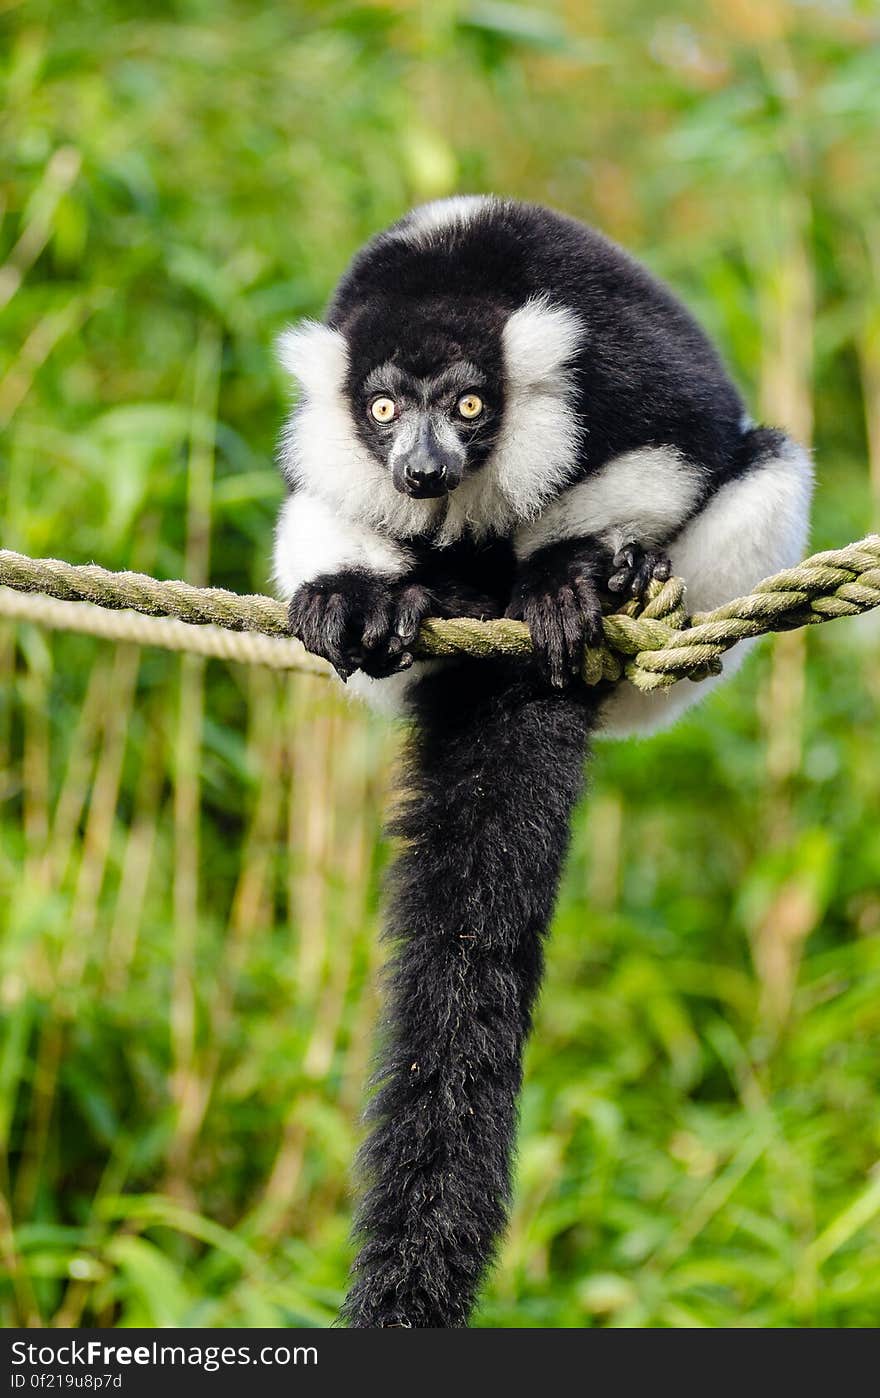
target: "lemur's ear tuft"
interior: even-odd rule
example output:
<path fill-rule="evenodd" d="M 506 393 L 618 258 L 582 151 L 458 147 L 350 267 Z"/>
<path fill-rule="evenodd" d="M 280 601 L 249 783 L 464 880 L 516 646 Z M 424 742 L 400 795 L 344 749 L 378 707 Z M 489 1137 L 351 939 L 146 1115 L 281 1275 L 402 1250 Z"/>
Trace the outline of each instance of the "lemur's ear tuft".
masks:
<path fill-rule="evenodd" d="M 283 331 L 276 340 L 276 352 L 280 363 L 298 382 L 304 391 L 311 394 L 326 389 L 340 387 L 346 371 L 348 350 L 345 339 L 340 332 L 314 320 L 305 320 Z"/>

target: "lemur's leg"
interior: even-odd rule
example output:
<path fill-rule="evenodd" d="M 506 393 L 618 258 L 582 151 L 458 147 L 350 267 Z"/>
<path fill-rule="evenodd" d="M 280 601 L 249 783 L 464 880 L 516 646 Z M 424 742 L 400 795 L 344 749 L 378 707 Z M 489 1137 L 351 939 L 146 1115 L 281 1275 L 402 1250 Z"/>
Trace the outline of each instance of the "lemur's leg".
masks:
<path fill-rule="evenodd" d="M 686 605 L 689 612 L 707 611 L 749 591 L 761 579 L 800 561 L 807 545 L 812 469 L 808 453 L 782 434 L 758 428 L 748 435 L 755 450 L 743 473 L 720 488 L 667 547 L 673 574 L 684 578 L 687 585 Z M 616 737 L 648 732 L 666 726 L 718 684 L 719 680 L 681 681 L 668 691 L 642 694 L 629 684 L 620 685 L 605 704 L 601 734 Z M 737 671 L 753 642 L 741 642 L 724 657 L 724 678 Z"/>
<path fill-rule="evenodd" d="M 411 647 L 423 619 L 431 611 L 431 593 L 411 577 L 411 559 L 406 549 L 366 528 L 343 520 L 322 501 L 304 492 L 295 492 L 286 501 L 276 531 L 274 557 L 276 583 L 289 604 L 291 630 L 311 652 L 327 658 L 344 681 L 358 668 L 373 676 L 387 676 L 412 664 Z"/>
<path fill-rule="evenodd" d="M 546 545 L 523 559 L 518 568 L 506 616 L 527 622 L 531 634 L 538 665 L 554 689 L 577 683 L 582 670 L 585 646 L 600 644 L 602 637 L 602 594 L 609 592 L 641 597 L 653 578 L 664 579 L 670 577 L 670 560 L 662 549 L 645 545 L 633 538 L 624 538 L 617 547 L 617 540 L 593 534 Z"/>
<path fill-rule="evenodd" d="M 705 610 L 746 591 L 764 576 L 799 560 L 806 540 L 812 473 L 808 455 L 780 432 L 758 428 L 744 433 L 738 475 L 708 496 L 703 472 L 670 448 L 650 448 L 620 456 L 595 475 L 570 487 L 535 521 L 521 528 L 515 543 L 520 569 L 509 613 L 529 621 L 540 659 L 554 685 L 574 681 L 585 642 L 598 636 L 599 600 L 602 589 L 639 593 L 652 575 L 662 577 L 669 570 L 686 578 L 689 610 Z M 709 688 L 704 680 L 699 686 L 683 682 L 665 694 L 640 695 L 627 685 L 620 686 L 606 706 L 603 732 L 616 735 L 651 729 L 671 720 Z M 743 646 L 724 665 L 728 674 L 742 661 Z"/>
<path fill-rule="evenodd" d="M 699 502 L 705 488 L 702 473 L 670 448 L 647 448 L 619 456 L 594 475 L 569 487 L 533 521 L 521 527 L 513 544 L 520 565 L 508 614 L 525 620 L 531 629 L 539 664 L 555 688 L 578 681 L 585 644 L 601 638 L 602 594 L 610 589 L 638 596 L 653 575 L 662 576 L 668 565 L 662 542 L 672 536 Z"/>

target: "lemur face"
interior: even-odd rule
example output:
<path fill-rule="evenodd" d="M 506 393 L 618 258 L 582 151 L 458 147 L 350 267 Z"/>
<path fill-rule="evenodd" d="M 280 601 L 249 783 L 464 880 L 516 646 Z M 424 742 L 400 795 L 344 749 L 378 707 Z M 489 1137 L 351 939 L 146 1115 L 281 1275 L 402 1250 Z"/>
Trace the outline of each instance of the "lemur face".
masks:
<path fill-rule="evenodd" d="M 374 304 L 347 327 L 350 369 L 347 387 L 351 411 L 360 440 L 389 471 L 395 489 L 415 499 L 439 498 L 457 489 L 464 477 L 483 466 L 497 438 L 503 412 L 503 398 L 500 349 L 483 312 L 472 324 L 442 320 L 436 303 L 410 301 L 404 305 Z"/>
<path fill-rule="evenodd" d="M 487 375 L 469 360 L 457 360 L 426 376 L 417 376 L 389 360 L 366 375 L 353 408 L 360 418 L 360 433 L 374 454 L 385 463 L 397 490 L 414 498 L 438 498 L 456 489 L 467 471 L 475 469 L 483 462 L 496 434 L 501 406 Z"/>

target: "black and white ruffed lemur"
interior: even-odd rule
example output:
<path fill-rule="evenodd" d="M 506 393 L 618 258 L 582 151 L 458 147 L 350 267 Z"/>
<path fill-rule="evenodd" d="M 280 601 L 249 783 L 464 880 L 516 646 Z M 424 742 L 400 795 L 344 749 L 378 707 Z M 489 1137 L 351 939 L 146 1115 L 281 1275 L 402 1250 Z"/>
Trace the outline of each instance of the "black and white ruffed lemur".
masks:
<path fill-rule="evenodd" d="M 383 1059 L 363 1161 L 367 1187 L 356 1224 L 361 1243 L 342 1317 L 352 1328 L 465 1326 L 506 1220 L 523 1049 L 541 976 L 542 954 L 592 733 L 628 734 L 663 725 L 710 686 L 681 684 L 666 694 L 586 687 L 578 678 L 584 644 L 598 637 L 603 594 L 640 594 L 652 577 L 683 576 L 691 610 L 711 609 L 803 555 L 812 472 L 806 453 L 778 430 L 754 425 L 708 338 L 674 296 L 623 251 L 590 228 L 545 208 L 491 197 L 458 197 L 419 207 L 365 246 L 344 276 L 322 323 L 307 322 L 282 336 L 279 354 L 301 389 L 283 440 L 282 467 L 290 489 L 277 526 L 274 570 L 296 635 L 365 697 L 411 716 L 404 802 L 392 828 L 403 840 L 390 885 L 390 935 L 395 945 Z M 423 617 L 521 617 L 532 630 L 534 662 L 413 661 L 411 648 Z"/>

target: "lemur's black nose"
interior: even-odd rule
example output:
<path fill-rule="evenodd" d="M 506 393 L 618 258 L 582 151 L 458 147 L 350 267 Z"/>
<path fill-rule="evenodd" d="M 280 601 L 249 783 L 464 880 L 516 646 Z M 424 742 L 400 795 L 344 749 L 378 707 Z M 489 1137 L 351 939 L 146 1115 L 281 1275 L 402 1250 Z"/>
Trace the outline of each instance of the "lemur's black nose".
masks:
<path fill-rule="evenodd" d="M 412 493 L 422 497 L 434 497 L 445 493 L 447 469 L 445 465 L 434 463 L 430 461 L 422 461 L 409 464 L 405 467 L 404 477 L 408 487 Z"/>

